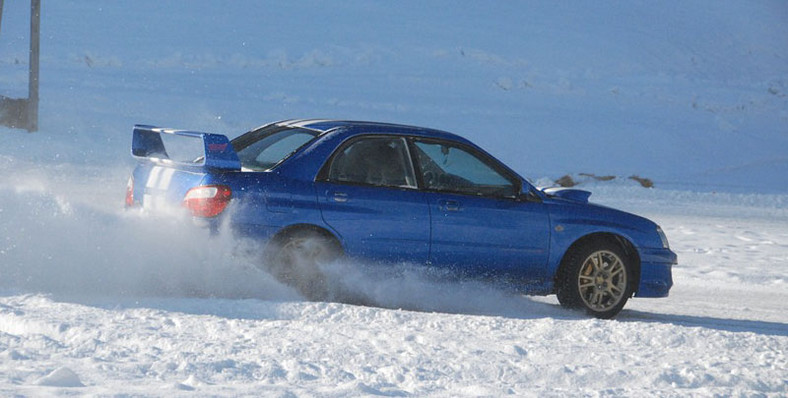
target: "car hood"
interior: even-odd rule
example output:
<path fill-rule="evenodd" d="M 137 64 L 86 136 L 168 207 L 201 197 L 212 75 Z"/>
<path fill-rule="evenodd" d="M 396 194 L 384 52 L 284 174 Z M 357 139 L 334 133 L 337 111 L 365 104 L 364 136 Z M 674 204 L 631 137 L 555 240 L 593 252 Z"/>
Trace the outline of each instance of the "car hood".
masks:
<path fill-rule="evenodd" d="M 592 193 L 583 190 L 563 188 L 550 188 L 541 190 L 547 195 L 545 202 L 548 206 L 553 227 L 560 226 L 569 233 L 570 226 L 578 237 L 589 233 L 600 232 L 615 233 L 626 237 L 637 246 L 657 248 L 662 246 L 662 242 L 657 232 L 657 224 L 647 218 L 599 204 L 591 203 L 587 200 Z"/>

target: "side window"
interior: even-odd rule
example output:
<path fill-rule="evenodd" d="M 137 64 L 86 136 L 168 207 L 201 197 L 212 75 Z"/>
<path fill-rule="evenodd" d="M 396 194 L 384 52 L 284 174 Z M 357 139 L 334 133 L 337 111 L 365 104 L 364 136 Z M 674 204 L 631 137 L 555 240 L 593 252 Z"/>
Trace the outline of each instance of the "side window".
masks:
<path fill-rule="evenodd" d="M 247 169 L 258 171 L 268 170 L 297 150 L 303 145 L 315 138 L 316 133 L 309 131 L 297 129 L 287 129 L 262 135 L 256 138 L 250 143 L 236 150 L 243 167 Z"/>
<path fill-rule="evenodd" d="M 356 141 L 345 147 L 333 158 L 328 177 L 330 181 L 335 182 L 353 183 L 380 186 L 416 188 L 415 176 L 405 139 L 397 137 L 392 138 L 386 137 L 370 137 Z"/>
<path fill-rule="evenodd" d="M 415 144 L 421 174 L 426 188 L 432 190 L 483 196 L 512 197 L 516 196 L 516 184 L 484 160 L 481 156 L 463 148 L 444 143 L 422 142 L 418 140 Z"/>

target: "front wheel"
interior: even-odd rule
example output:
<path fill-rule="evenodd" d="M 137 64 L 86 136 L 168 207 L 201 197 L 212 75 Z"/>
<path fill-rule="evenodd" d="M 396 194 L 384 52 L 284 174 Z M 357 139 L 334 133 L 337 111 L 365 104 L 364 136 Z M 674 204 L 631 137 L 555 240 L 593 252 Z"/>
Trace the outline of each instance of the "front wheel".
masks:
<path fill-rule="evenodd" d="M 629 257 L 625 255 L 619 247 L 605 242 L 590 242 L 574 249 L 567 256 L 561 268 L 557 282 L 557 296 L 562 306 L 570 308 L 583 308 L 588 313 L 598 318 L 609 319 L 618 314 L 624 306 L 632 294 L 633 273 Z"/>

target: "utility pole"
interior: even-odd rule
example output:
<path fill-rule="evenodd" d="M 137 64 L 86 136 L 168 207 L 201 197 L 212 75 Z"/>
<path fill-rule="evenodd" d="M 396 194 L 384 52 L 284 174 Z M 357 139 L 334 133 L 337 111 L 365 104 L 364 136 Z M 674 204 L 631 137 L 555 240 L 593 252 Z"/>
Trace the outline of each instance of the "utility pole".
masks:
<path fill-rule="evenodd" d="M 39 87 L 39 61 L 40 39 L 40 0 L 31 0 L 30 40 L 29 69 L 28 110 L 27 131 L 33 132 L 38 130 Z"/>
<path fill-rule="evenodd" d="M 3 6 L 4 0 L 0 0 L 0 28 L 2 24 L 2 22 Z M 0 31 L 1 33 L 1 28 Z"/>
<path fill-rule="evenodd" d="M 28 98 L 9 98 L 0 94 L 0 125 L 5 125 L 14 128 L 21 128 L 31 132 L 38 131 L 39 85 L 40 41 L 40 0 L 30 0 L 30 37 L 28 87 Z M 0 25 L 3 17 L 4 0 L 0 0 Z"/>

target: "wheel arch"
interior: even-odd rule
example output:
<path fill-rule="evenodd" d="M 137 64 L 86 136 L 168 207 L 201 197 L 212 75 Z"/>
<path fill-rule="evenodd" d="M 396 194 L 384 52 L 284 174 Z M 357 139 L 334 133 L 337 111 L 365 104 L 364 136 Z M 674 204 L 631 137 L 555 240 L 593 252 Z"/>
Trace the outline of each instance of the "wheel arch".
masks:
<path fill-rule="evenodd" d="M 641 261 L 639 253 L 633 243 L 625 237 L 611 232 L 595 232 L 581 237 L 574 241 L 563 254 L 553 278 L 554 286 L 557 286 L 558 280 L 562 277 L 562 273 L 567 266 L 567 258 L 569 258 L 572 252 L 585 245 L 605 243 L 614 245 L 621 249 L 629 261 L 632 267 L 633 277 L 630 283 L 633 294 L 637 292 L 638 287 L 640 283 L 641 269 Z"/>
<path fill-rule="evenodd" d="M 288 238 L 296 235 L 300 233 L 315 233 L 320 235 L 331 241 L 341 253 L 344 253 L 344 248 L 339 238 L 334 233 L 323 227 L 318 225 L 306 223 L 300 223 L 287 226 L 276 232 L 269 240 L 266 246 L 267 247 L 273 244 L 277 244 Z"/>

